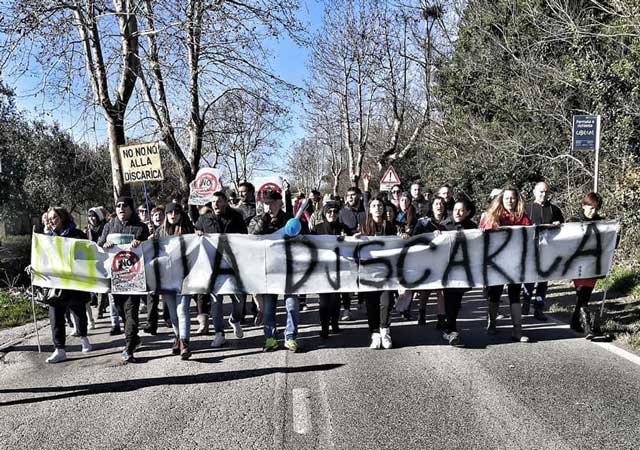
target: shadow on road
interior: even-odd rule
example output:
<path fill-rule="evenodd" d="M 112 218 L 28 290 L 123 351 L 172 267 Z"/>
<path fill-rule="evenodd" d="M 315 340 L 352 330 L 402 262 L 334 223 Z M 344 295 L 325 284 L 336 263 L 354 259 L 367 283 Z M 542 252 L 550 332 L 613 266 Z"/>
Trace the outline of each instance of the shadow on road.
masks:
<path fill-rule="evenodd" d="M 108 393 L 117 393 L 130 392 L 149 387 L 160 386 L 205 384 L 260 377 L 278 373 L 290 374 L 333 370 L 342 367 L 344 364 L 321 364 L 296 367 L 274 367 L 191 375 L 136 379 L 113 382 L 99 383 L 78 385 L 24 388 L 6 389 L 0 389 L 0 394 L 39 393 L 58 393 L 54 395 L 1 402 L 0 407 L 5 406 L 28 404 L 61 399 Z"/>

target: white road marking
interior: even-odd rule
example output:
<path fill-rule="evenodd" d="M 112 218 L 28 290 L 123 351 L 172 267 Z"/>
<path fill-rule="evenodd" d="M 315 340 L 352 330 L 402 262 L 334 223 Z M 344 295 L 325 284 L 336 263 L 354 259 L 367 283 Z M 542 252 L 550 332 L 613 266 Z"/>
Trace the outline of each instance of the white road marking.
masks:
<path fill-rule="evenodd" d="M 293 428 L 296 433 L 301 434 L 308 434 L 311 430 L 310 405 L 310 394 L 309 389 L 303 388 L 295 388 L 293 391 Z"/>
<path fill-rule="evenodd" d="M 640 357 L 617 346 L 613 344 L 604 342 L 596 342 L 592 341 L 592 343 L 608 351 L 629 361 L 639 366 L 640 366 Z"/>

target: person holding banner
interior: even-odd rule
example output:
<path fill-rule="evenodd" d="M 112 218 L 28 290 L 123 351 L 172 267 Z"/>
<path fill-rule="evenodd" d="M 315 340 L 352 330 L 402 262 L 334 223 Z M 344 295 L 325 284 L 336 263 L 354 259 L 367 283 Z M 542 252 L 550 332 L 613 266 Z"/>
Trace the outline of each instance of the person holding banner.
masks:
<path fill-rule="evenodd" d="M 183 295 L 173 292 L 164 292 L 160 294 L 160 298 L 169 311 L 173 331 L 175 335 L 172 347 L 172 353 L 176 355 L 179 354 L 182 360 L 187 360 L 191 356 L 191 352 L 189 348 L 190 330 L 189 305 L 190 301 L 190 296 Z M 165 239 L 172 236 L 177 236 L 194 233 L 190 220 L 180 204 L 171 202 L 165 206 L 165 220 L 163 224 L 153 236 L 153 239 Z"/>
<path fill-rule="evenodd" d="M 80 291 L 56 289 L 50 288 L 48 292 L 49 304 L 49 315 L 51 327 L 52 338 L 55 350 L 46 360 L 47 363 L 58 363 L 66 360 L 65 312 L 68 308 L 74 315 L 80 337 L 82 353 L 91 352 L 92 348 L 87 336 L 87 322 L 86 305 L 90 300 L 89 293 Z M 46 212 L 48 235 L 72 239 L 86 239 L 86 235 L 76 227 L 72 217 L 66 209 L 59 207 L 52 207 Z"/>
<path fill-rule="evenodd" d="M 446 230 L 443 223 L 446 219 L 446 201 L 441 197 L 435 197 L 431 205 L 431 216 L 419 219 L 413 230 L 413 236 L 428 233 L 438 233 Z M 444 331 L 446 327 L 446 314 L 443 294 L 441 290 L 436 290 L 437 319 L 436 326 L 436 330 Z M 433 291 L 429 290 L 423 290 L 418 292 L 420 299 L 418 325 L 426 325 L 426 306 L 430 296 Z M 408 304 L 407 310 L 402 313 L 406 316 L 411 307 L 411 303 Z"/>
<path fill-rule="evenodd" d="M 363 186 L 365 190 L 364 194 L 356 185 L 351 187 L 346 191 L 344 206 L 340 209 L 339 221 L 349 228 L 351 235 L 362 231 L 362 228 L 367 218 L 367 213 L 366 209 L 368 205 L 369 197 L 369 186 L 371 175 L 366 173 L 362 178 Z M 342 293 L 343 312 L 341 320 L 346 321 L 352 320 L 351 305 L 351 297 L 349 293 Z"/>
<path fill-rule="evenodd" d="M 228 200 L 224 192 L 218 191 L 213 194 L 212 208 L 211 212 L 200 216 L 195 227 L 198 236 L 204 233 L 221 234 L 247 234 L 248 230 L 241 213 L 229 206 Z M 223 346 L 226 341 L 224 333 L 223 296 L 212 294 L 213 300 L 211 304 L 211 316 L 213 321 L 214 335 L 211 347 L 216 348 Z M 243 337 L 243 331 L 240 323 L 247 295 L 239 293 L 231 295 L 233 309 L 228 321 L 238 339 Z M 207 320 L 199 315 L 198 320 L 202 325 L 202 320 Z"/>
<path fill-rule="evenodd" d="M 101 235 L 106 222 L 105 217 L 105 213 L 102 207 L 94 207 L 89 209 L 87 217 L 88 217 L 88 221 L 85 233 L 88 239 L 95 243 Z M 102 319 L 104 313 L 109 304 L 107 295 L 98 293 L 91 293 L 91 302 L 87 304 L 87 314 L 89 318 L 91 326 L 91 329 L 95 328 L 95 323 L 92 316 L 91 305 L 94 304 L 98 309 L 97 319 Z"/>
<path fill-rule="evenodd" d="M 391 314 L 393 303 L 394 291 L 374 291 L 372 292 L 362 292 L 360 295 L 364 298 L 366 306 L 369 329 L 371 336 L 370 349 L 389 349 L 393 347 L 390 330 Z M 369 236 L 397 236 L 397 229 L 394 223 L 386 219 L 384 201 L 379 198 L 375 198 L 369 203 L 367 217 L 361 233 L 354 235 L 358 238 L 360 235 Z"/>
<path fill-rule="evenodd" d="M 264 213 L 255 217 L 249 227 L 249 234 L 261 235 L 272 234 L 284 227 L 293 216 L 290 211 L 286 212 L 282 210 L 283 203 L 281 194 L 277 191 L 267 190 L 262 195 L 262 199 L 265 209 Z M 276 305 L 278 296 L 274 294 L 263 294 L 263 317 L 265 341 L 263 351 L 273 351 L 278 349 L 278 343 L 276 336 Z M 295 353 L 298 349 L 297 339 L 299 316 L 299 300 L 297 295 L 285 294 L 285 303 L 287 314 L 287 319 L 285 331 L 285 347 Z"/>
<path fill-rule="evenodd" d="M 593 339 L 599 330 L 593 329 L 589 308 L 589 302 L 597 281 L 596 277 L 586 279 L 577 279 L 573 280 L 576 293 L 576 303 L 570 324 L 570 328 L 578 332 L 583 332 L 587 340 Z M 570 219 L 569 222 L 588 222 L 604 220 L 599 214 L 599 211 L 602 206 L 602 198 L 598 193 L 592 192 L 586 195 L 582 200 L 581 211 L 579 215 Z"/>
<path fill-rule="evenodd" d="M 394 221 L 400 233 L 406 233 L 412 236 L 413 230 L 417 221 L 416 210 L 412 203 L 412 199 L 409 192 L 402 192 L 399 197 L 399 206 L 398 206 Z"/>
<path fill-rule="evenodd" d="M 531 226 L 531 221 L 525 212 L 525 201 L 516 187 L 506 187 L 494 198 L 480 222 L 480 229 L 487 232 L 506 226 Z M 508 296 L 510 303 L 510 309 L 513 326 L 512 339 L 517 342 L 529 342 L 529 337 L 522 335 L 522 309 L 520 301 L 521 286 L 520 282 L 507 285 Z M 492 334 L 497 334 L 496 323 L 501 295 L 504 289 L 504 285 L 495 285 L 487 287 L 487 294 L 489 305 L 487 333 Z"/>
<path fill-rule="evenodd" d="M 143 223 L 135 212 L 133 199 L 128 196 L 120 196 L 116 202 L 116 216 L 105 225 L 102 235 L 97 241 L 97 245 L 107 249 L 114 247 L 115 242 L 123 243 L 128 242 L 132 248 L 136 248 L 150 235 L 147 225 Z M 134 352 L 140 343 L 140 339 L 138 335 L 139 321 L 139 309 L 141 296 L 126 294 L 114 294 L 113 299 L 118 312 L 124 322 L 126 346 L 121 355 L 124 362 L 135 362 Z"/>
<path fill-rule="evenodd" d="M 460 339 L 457 327 L 457 319 L 461 306 L 461 301 L 465 292 L 469 291 L 472 288 L 445 288 L 443 291 L 444 302 L 446 317 L 446 327 L 443 334 L 443 339 L 451 345 L 460 345 Z M 454 202 L 452 216 L 444 221 L 442 225 L 446 231 L 455 232 L 461 232 L 462 230 L 477 229 L 477 224 L 471 220 L 470 215 L 474 208 L 466 198 L 460 198 Z"/>
<path fill-rule="evenodd" d="M 333 333 L 339 333 L 340 294 L 335 291 L 330 293 L 319 293 L 319 312 L 321 328 L 320 336 L 324 339 L 329 338 L 329 324 Z M 322 208 L 324 218 L 322 222 L 316 225 L 313 234 L 320 235 L 330 235 L 337 236 L 339 240 L 345 236 L 351 235 L 350 230 L 343 224 L 339 221 L 338 217 L 340 209 L 339 203 L 334 201 L 327 201 Z"/>
<path fill-rule="evenodd" d="M 538 182 L 535 186 L 533 191 L 534 195 L 534 201 L 526 205 L 526 212 L 534 225 L 559 225 L 564 223 L 564 218 L 560 208 L 550 202 L 547 198 L 549 187 L 545 182 Z M 534 301 L 534 318 L 541 321 L 546 321 L 547 317 L 543 313 L 547 290 L 548 282 L 539 282 L 535 283 L 523 283 L 523 304 L 522 311 L 523 315 L 528 315 L 530 310 L 530 305 L 532 298 Z M 535 297 L 533 293 L 535 287 Z"/>

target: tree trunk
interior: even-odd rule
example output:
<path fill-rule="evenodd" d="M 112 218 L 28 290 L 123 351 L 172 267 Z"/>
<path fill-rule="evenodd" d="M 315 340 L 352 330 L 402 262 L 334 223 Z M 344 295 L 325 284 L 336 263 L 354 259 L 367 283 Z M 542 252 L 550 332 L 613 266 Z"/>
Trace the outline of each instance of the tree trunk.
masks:
<path fill-rule="evenodd" d="M 129 185 L 124 184 L 123 179 L 118 146 L 126 144 L 124 129 L 123 116 L 119 114 L 105 114 L 107 119 L 108 131 L 109 150 L 112 169 L 112 175 L 114 203 L 120 195 L 130 195 L 131 191 Z"/>

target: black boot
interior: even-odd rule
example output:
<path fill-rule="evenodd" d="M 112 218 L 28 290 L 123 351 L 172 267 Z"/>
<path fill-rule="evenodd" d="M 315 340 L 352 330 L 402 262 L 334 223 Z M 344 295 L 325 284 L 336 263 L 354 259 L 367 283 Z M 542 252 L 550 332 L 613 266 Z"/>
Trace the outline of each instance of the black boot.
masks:
<path fill-rule="evenodd" d="M 426 323 L 426 309 L 424 308 L 420 308 L 419 311 L 419 316 L 417 324 L 420 325 L 425 325 Z"/>
<path fill-rule="evenodd" d="M 522 314 L 523 316 L 531 314 L 530 313 L 530 298 L 526 295 L 523 296 L 522 309 Z M 534 317 L 535 315 L 535 308 L 534 310 Z"/>
<path fill-rule="evenodd" d="M 584 331 L 580 323 L 580 307 L 577 303 L 576 305 L 571 319 L 570 328 L 573 330 L 580 333 Z"/>
<path fill-rule="evenodd" d="M 339 332 L 342 330 L 340 330 L 338 317 L 334 317 L 332 318 L 331 319 L 331 330 L 333 334 L 341 333 Z"/>
<path fill-rule="evenodd" d="M 534 318 L 540 321 L 546 321 L 548 320 L 547 316 L 543 313 L 544 306 L 544 302 L 538 301 L 536 301 L 534 305 L 534 315 L 533 313 Z M 523 314 L 524 316 L 524 311 Z"/>
<path fill-rule="evenodd" d="M 446 330 L 446 315 L 442 315 L 438 314 L 437 317 L 436 329 L 442 331 Z"/>
<path fill-rule="evenodd" d="M 584 331 L 586 340 L 590 340 L 593 339 L 594 335 L 591 324 L 591 320 L 590 313 L 587 306 L 580 306 L 580 323 Z"/>

